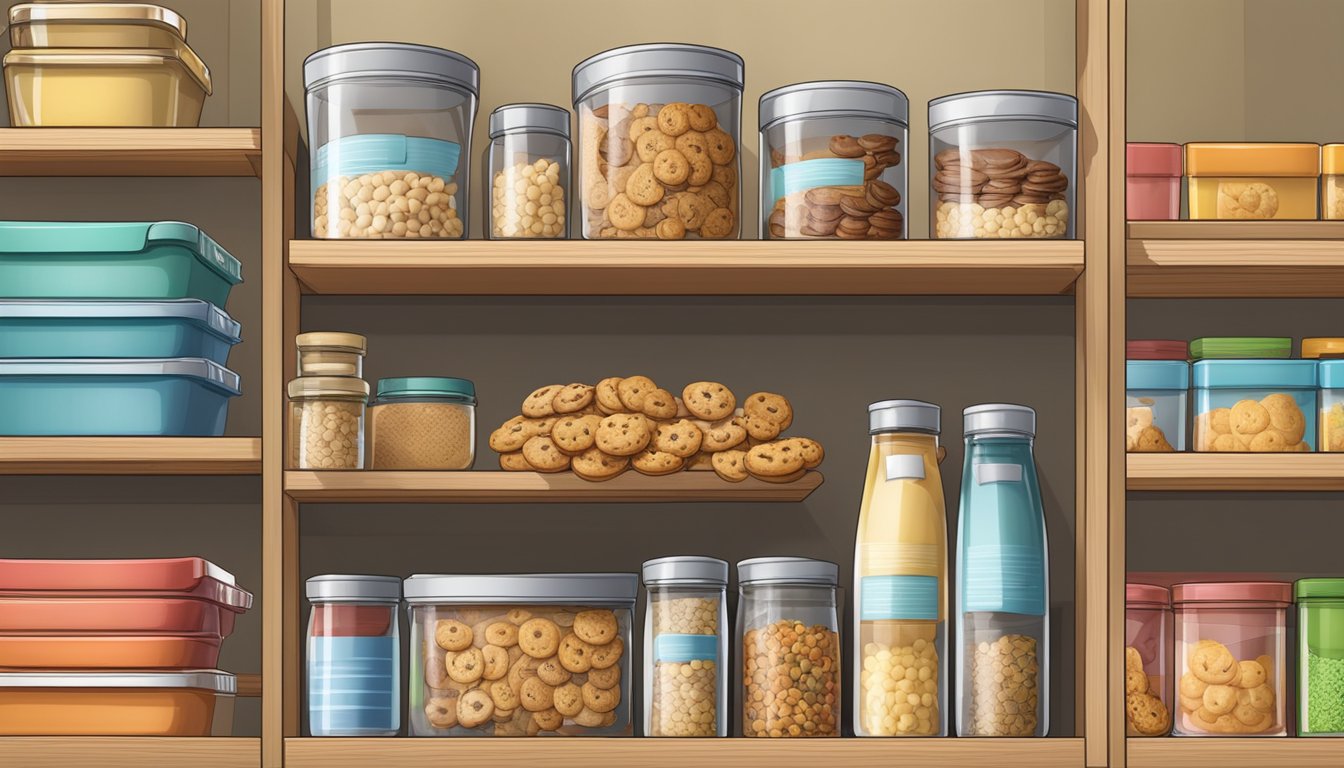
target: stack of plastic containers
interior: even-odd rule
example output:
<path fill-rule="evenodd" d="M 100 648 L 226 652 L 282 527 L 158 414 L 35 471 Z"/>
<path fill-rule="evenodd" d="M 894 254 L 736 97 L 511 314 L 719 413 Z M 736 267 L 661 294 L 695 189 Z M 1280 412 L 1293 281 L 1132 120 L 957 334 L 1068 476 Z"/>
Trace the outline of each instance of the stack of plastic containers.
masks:
<path fill-rule="evenodd" d="M 219 436 L 224 433 L 229 399 L 240 394 L 238 375 L 225 367 L 230 348 L 240 341 L 240 326 L 223 311 L 231 288 L 241 282 L 241 264 L 199 228 L 180 222 L 122 223 L 0 222 L 0 435 Z"/>
<path fill-rule="evenodd" d="M 35 735 L 187 736 L 231 735 L 235 676 L 216 669 L 223 640 L 232 633 L 236 617 L 251 608 L 252 595 L 238 587 L 233 576 L 201 558 L 145 560 L 0 560 L 0 736 Z"/>

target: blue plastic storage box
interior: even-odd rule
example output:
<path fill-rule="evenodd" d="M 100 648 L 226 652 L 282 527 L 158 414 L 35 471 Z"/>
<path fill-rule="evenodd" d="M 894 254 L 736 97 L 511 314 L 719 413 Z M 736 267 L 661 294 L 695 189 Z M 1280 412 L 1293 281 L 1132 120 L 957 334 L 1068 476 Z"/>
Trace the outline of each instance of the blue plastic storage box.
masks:
<path fill-rule="evenodd" d="M 1154 452 L 1185 451 L 1187 447 L 1187 431 L 1190 376 L 1190 366 L 1186 361 L 1166 360 L 1127 360 L 1126 365 L 1126 447 L 1128 452 Z"/>
<path fill-rule="evenodd" d="M 169 221 L 140 223 L 34 222 L 0 222 L 0 298 L 162 299 L 197 298 L 224 308 L 231 288 L 241 282 L 241 263 L 194 225 Z"/>
<path fill-rule="evenodd" d="M 1196 416 L 1194 434 L 1196 452 L 1303 452 L 1315 450 L 1317 443 L 1318 401 L 1316 360 L 1202 360 L 1193 365 Z"/>
<path fill-rule="evenodd" d="M 239 375 L 208 360 L 196 358 L 104 360 L 74 359 L 58 360 L 0 360 L 0 436 L 220 436 L 224 434 L 229 399 L 239 395 Z"/>
<path fill-rule="evenodd" d="M 143 301 L 0 299 L 0 358 L 204 358 L 225 366 L 231 348 L 240 341 L 240 325 L 221 309 L 199 299 Z"/>

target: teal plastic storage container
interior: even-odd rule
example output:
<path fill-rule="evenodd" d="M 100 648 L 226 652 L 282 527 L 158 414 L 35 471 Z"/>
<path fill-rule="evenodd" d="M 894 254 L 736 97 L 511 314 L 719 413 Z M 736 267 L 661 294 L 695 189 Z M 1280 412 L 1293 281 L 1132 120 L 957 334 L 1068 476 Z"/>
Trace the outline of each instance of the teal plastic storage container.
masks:
<path fill-rule="evenodd" d="M 86 359 L 0 361 L 0 436 L 221 436 L 224 432 L 229 399 L 240 394 L 238 374 L 207 360 L 196 358 L 173 359 L 90 360 Z"/>
<path fill-rule="evenodd" d="M 187 357 L 204 358 L 225 366 L 231 347 L 240 341 L 240 325 L 222 310 L 207 302 L 197 299 L 137 301 L 0 299 L 0 358 L 166 358 Z"/>
<path fill-rule="evenodd" d="M 1321 409 L 1318 450 L 1324 452 L 1344 452 L 1344 360 L 1334 359 L 1326 359 L 1319 362 L 1318 378 L 1320 391 Z"/>
<path fill-rule="evenodd" d="M 1202 452 L 1311 452 L 1317 444 L 1317 360 L 1202 360 L 1193 365 L 1196 417 L 1194 430 L 1195 450 Z"/>
<path fill-rule="evenodd" d="M 1166 360 L 1127 360 L 1126 365 L 1126 451 L 1131 452 L 1165 452 L 1186 450 L 1190 372 L 1190 366 L 1186 361 Z"/>
<path fill-rule="evenodd" d="M 0 298 L 159 299 L 197 298 L 224 307 L 232 287 L 242 282 L 240 262 L 194 225 L 169 221 L 142 223 L 30 222 L 0 222 Z"/>

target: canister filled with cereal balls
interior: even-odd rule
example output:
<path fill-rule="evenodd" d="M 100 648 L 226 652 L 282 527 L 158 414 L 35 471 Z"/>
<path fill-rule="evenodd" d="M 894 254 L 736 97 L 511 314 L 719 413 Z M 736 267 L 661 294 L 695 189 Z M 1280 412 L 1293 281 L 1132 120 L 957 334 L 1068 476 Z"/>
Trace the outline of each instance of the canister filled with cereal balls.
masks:
<path fill-rule="evenodd" d="M 1040 737 L 1048 732 L 1049 606 L 1047 542 L 1043 507 L 1033 454 L 1037 415 L 1030 407 L 1008 404 L 988 404 L 968 407 L 963 414 L 966 447 L 957 538 L 957 630 L 956 634 L 957 732 L 959 736 Z"/>
<path fill-rule="evenodd" d="M 939 462 L 940 407 L 916 400 L 887 400 L 869 405 L 871 446 L 856 539 L 854 627 L 852 637 L 856 668 L 852 715 L 855 735 L 878 737 L 942 736 L 946 734 L 947 550 L 946 516 Z"/>
<path fill-rule="evenodd" d="M 728 630 L 726 596 L 729 563 L 714 558 L 695 556 L 673 556 L 646 561 L 643 566 L 643 579 L 647 593 L 644 638 L 644 706 L 643 735 L 654 737 L 726 737 L 728 724 L 727 690 Z"/>
<path fill-rule="evenodd" d="M 838 567 L 834 563 L 797 557 L 761 557 L 738 562 L 739 590 L 737 656 L 741 682 L 742 736 L 765 738 L 837 737 L 841 735 L 841 652 L 837 606 Z"/>
<path fill-rule="evenodd" d="M 470 144 L 479 95 L 479 67 L 463 54 L 428 46 L 397 43 L 351 43 L 317 51 L 303 63 L 311 157 L 312 234 L 318 238 L 399 239 L 456 239 L 466 237 L 469 154 L 461 150 Z"/>
<path fill-rule="evenodd" d="M 365 411 L 370 389 L 366 380 L 348 377 L 323 376 L 296 378 L 288 383 L 289 409 L 287 436 L 289 468 L 298 469 L 361 469 L 364 465 L 364 431 Z"/>
<path fill-rule="evenodd" d="M 737 239 L 740 234 L 740 123 L 744 70 L 742 58 L 728 51 L 699 45 L 659 43 L 621 47 L 594 55 L 578 64 L 573 71 L 573 100 L 578 122 L 578 226 L 585 239 Z"/>
<path fill-rule="evenodd" d="M 487 150 L 486 176 L 487 204 L 489 208 L 489 238 L 494 239 L 562 239 L 568 236 L 568 193 L 570 189 L 570 113 L 551 104 L 505 104 L 493 111 L 489 118 L 490 145 Z"/>

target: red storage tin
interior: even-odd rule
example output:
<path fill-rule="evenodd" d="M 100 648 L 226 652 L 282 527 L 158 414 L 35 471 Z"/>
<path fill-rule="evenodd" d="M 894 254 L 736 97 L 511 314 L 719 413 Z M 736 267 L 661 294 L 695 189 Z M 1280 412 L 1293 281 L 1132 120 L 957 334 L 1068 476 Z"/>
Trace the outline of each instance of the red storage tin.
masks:
<path fill-rule="evenodd" d="M 1167 360 L 1186 361 L 1189 356 L 1189 346 L 1187 342 L 1178 340 L 1131 340 L 1126 342 L 1126 360 Z"/>
<path fill-rule="evenodd" d="M 1183 170 L 1182 148 L 1179 144 L 1159 143 L 1127 143 L 1126 148 L 1126 215 L 1128 220 L 1178 220 L 1180 209 L 1180 183 Z"/>

